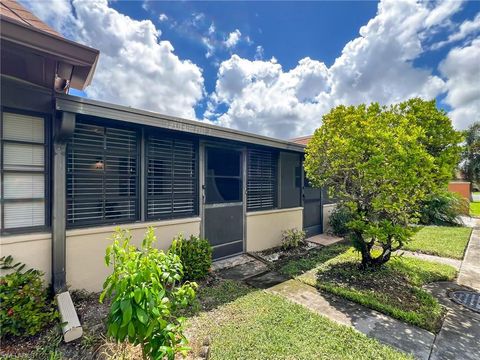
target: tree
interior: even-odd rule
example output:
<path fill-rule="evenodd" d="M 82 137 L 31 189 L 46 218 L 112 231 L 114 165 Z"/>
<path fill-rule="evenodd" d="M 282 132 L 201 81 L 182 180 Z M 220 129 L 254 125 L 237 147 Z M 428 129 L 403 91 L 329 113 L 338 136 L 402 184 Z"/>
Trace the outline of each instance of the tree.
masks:
<path fill-rule="evenodd" d="M 417 220 L 419 204 L 426 196 L 440 187 L 444 187 L 452 174 L 457 160 L 459 151 L 458 144 L 459 138 L 445 113 L 432 107 L 433 103 L 417 99 L 413 99 L 404 103 L 387 107 L 382 107 L 376 103 L 349 107 L 339 106 L 333 109 L 323 117 L 323 125 L 316 131 L 306 150 L 305 170 L 309 179 L 314 186 L 327 188 L 330 194 L 338 199 L 341 205 L 348 207 L 352 211 L 353 220 L 348 223 L 349 235 L 355 248 L 362 254 L 362 268 L 380 266 L 389 260 L 393 251 L 399 249 L 413 235 L 409 225 Z"/>
<path fill-rule="evenodd" d="M 396 113 L 409 119 L 410 123 L 422 127 L 424 131 L 424 136 L 419 140 L 425 147 L 428 153 L 433 156 L 435 165 L 437 167 L 438 175 L 436 179 L 438 185 L 444 187 L 451 179 L 455 177 L 454 173 L 457 167 L 460 158 L 461 150 L 460 144 L 463 140 L 462 134 L 454 129 L 451 121 L 445 111 L 437 108 L 435 100 L 428 101 L 418 98 L 413 98 L 390 108 Z"/>
<path fill-rule="evenodd" d="M 463 152 L 462 157 L 463 162 L 461 167 L 463 172 L 466 179 L 474 184 L 475 184 L 477 188 L 480 181 L 480 122 L 474 122 L 465 132 L 465 144 Z"/>

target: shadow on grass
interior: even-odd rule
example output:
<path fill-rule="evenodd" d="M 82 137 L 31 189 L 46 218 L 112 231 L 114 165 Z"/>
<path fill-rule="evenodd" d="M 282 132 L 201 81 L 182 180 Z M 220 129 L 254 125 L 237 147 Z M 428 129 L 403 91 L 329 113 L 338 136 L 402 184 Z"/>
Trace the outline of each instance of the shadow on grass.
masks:
<path fill-rule="evenodd" d="M 315 268 L 331 259 L 336 257 L 349 249 L 350 245 L 348 241 L 345 240 L 332 246 L 323 247 L 313 250 L 301 257 L 292 258 L 275 266 L 277 271 L 293 278 Z"/>
<path fill-rule="evenodd" d="M 201 312 L 210 311 L 233 301 L 250 293 L 258 290 L 240 281 L 217 278 L 207 282 L 199 283 L 199 286 L 196 298 L 191 306 L 181 311 L 181 315 L 187 317 L 195 316 Z"/>

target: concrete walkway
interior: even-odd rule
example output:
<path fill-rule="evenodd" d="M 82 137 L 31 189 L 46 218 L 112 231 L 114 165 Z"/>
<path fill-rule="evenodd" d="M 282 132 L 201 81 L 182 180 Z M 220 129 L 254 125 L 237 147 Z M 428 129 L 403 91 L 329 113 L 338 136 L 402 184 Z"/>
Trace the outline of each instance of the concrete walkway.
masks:
<path fill-rule="evenodd" d="M 315 288 L 297 280 L 290 280 L 270 288 L 267 291 L 280 295 L 334 321 L 352 327 L 368 336 L 376 339 L 385 344 L 390 345 L 413 355 L 417 359 L 428 360 L 435 337 L 435 335 L 426 330 L 418 328 L 387 316 L 358 304 L 333 295 L 320 293 Z"/>
<path fill-rule="evenodd" d="M 438 335 L 411 325 L 332 294 L 320 293 L 314 286 L 316 279 L 315 271 L 311 270 L 301 275 L 301 281 L 296 279 L 285 280 L 283 276 L 273 271 L 268 271 L 266 264 L 251 257 L 245 257 L 223 264 L 225 269 L 220 271 L 220 277 L 242 280 L 257 288 L 266 288 L 270 292 L 284 297 L 334 321 L 352 327 L 368 336 L 413 355 L 416 359 L 425 360 L 476 360 L 480 359 L 480 315 L 450 300 L 449 292 L 459 290 L 469 290 L 461 284 L 480 291 L 480 229 L 475 229 L 472 233 L 465 257 L 463 261 L 405 251 L 401 251 L 404 255 L 447 264 L 459 269 L 458 284 L 450 282 L 431 283 L 424 288 L 431 292 L 448 311 L 441 329 Z M 338 238 L 325 236 L 315 237 L 307 240 L 326 246 L 336 243 Z"/>
<path fill-rule="evenodd" d="M 480 292 L 480 229 L 475 228 L 472 233 L 465 255 L 464 259 L 461 266 L 460 271 L 457 282 L 461 285 L 467 286 Z"/>
<path fill-rule="evenodd" d="M 458 270 L 461 268 L 462 262 L 461 260 L 454 259 L 425 254 L 419 253 L 404 250 L 400 250 L 396 252 L 395 251 L 395 255 L 402 255 L 404 256 L 417 258 L 430 261 L 446 264 L 454 267 Z"/>
<path fill-rule="evenodd" d="M 425 289 L 438 299 L 438 301 L 448 309 L 443 325 L 438 335 L 436 336 L 431 355 L 430 360 L 450 360 L 454 359 L 469 360 L 476 360 L 480 359 L 480 314 L 470 310 L 450 300 L 449 295 L 450 291 L 464 290 L 468 290 L 457 284 L 450 282 L 439 282 L 427 285 Z"/>

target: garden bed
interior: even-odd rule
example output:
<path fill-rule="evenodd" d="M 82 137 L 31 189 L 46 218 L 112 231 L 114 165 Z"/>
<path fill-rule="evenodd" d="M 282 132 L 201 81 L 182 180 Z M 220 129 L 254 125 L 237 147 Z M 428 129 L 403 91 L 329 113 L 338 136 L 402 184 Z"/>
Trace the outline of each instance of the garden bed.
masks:
<path fill-rule="evenodd" d="M 306 255 L 310 251 L 314 249 L 318 249 L 321 245 L 306 241 L 295 248 L 285 249 L 281 247 L 276 247 L 268 249 L 263 251 L 255 252 L 254 255 L 267 262 L 273 264 L 287 260 L 287 259 L 300 257 Z"/>
<path fill-rule="evenodd" d="M 315 270 L 316 277 L 311 272 L 306 276 L 299 276 L 298 279 L 327 292 L 340 296 L 409 323 L 436 333 L 440 328 L 445 310 L 432 295 L 422 289 L 423 285 L 437 281 L 450 281 L 455 278 L 457 271 L 451 266 L 414 258 L 402 257 L 395 257 L 376 271 L 359 269 L 360 255 L 351 248 L 344 252 L 320 264 Z"/>

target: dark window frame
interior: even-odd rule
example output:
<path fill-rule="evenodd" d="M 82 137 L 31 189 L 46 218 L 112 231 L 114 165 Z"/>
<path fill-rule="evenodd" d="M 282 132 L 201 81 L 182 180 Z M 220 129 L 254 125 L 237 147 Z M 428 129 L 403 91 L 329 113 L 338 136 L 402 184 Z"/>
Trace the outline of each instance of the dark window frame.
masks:
<path fill-rule="evenodd" d="M 247 212 L 251 212 L 271 210 L 278 209 L 279 185 L 279 151 L 277 150 L 261 148 L 248 148 L 247 151 L 247 204 Z M 261 195 L 259 200 L 260 204 L 259 206 L 252 206 L 251 201 L 251 197 L 253 197 L 253 191 L 251 187 L 252 186 L 251 181 L 265 181 L 264 175 L 260 169 L 261 175 L 259 176 L 252 176 L 252 157 L 255 153 L 259 154 L 264 153 L 270 153 L 271 159 L 271 164 L 272 175 L 270 181 L 271 185 L 269 187 L 274 190 L 267 192 L 272 192 L 272 195 L 268 198 Z M 262 194 L 265 194 L 265 190 L 256 190 Z M 259 186 L 263 187 L 264 183 Z M 266 202 L 266 206 L 262 204 Z"/>
<path fill-rule="evenodd" d="M 143 205 L 145 217 L 145 221 L 157 221 L 178 219 L 195 217 L 199 216 L 199 152 L 200 150 L 198 138 L 186 134 L 164 131 L 153 128 L 145 128 L 144 145 L 144 169 L 143 180 L 144 192 Z M 194 155 L 194 175 L 192 179 L 194 188 L 192 197 L 193 201 L 193 211 L 188 213 L 175 213 L 173 204 L 175 199 L 175 194 L 173 190 L 175 179 L 173 172 L 171 178 L 171 191 L 170 198 L 172 206 L 168 214 L 149 215 L 149 200 L 161 199 L 160 195 L 149 195 L 148 183 L 151 179 L 149 173 L 149 165 L 151 157 L 149 154 L 149 147 L 152 141 L 152 138 L 172 140 L 172 147 L 176 141 L 188 141 L 192 143 Z M 172 151 L 171 165 L 174 167 L 174 152 Z M 183 199 L 190 198 L 186 196 L 179 196 L 178 198 Z"/>
<path fill-rule="evenodd" d="M 135 133 L 136 149 L 135 166 L 135 196 L 128 197 L 134 199 L 134 209 L 135 215 L 133 219 L 108 219 L 105 215 L 105 201 L 102 207 L 102 217 L 91 220 L 78 220 L 73 223 L 69 222 L 68 217 L 68 208 L 71 200 L 68 194 L 68 180 L 69 176 L 68 165 L 68 159 L 70 152 L 72 138 L 67 144 L 66 159 L 66 183 L 65 185 L 67 193 L 65 207 L 66 205 L 66 228 L 71 229 L 118 225 L 132 223 L 136 223 L 141 221 L 141 190 L 140 186 L 141 182 L 141 143 L 142 136 L 141 127 L 122 123 L 112 120 L 87 116 L 77 115 L 76 124 L 85 124 L 98 127 L 131 131 Z M 104 166 L 108 166 L 105 157 L 111 152 L 105 151 L 101 154 Z M 105 182 L 102 183 L 102 196 L 106 199 L 106 189 Z M 106 175 L 103 175 L 102 179 L 106 179 Z"/>
<path fill-rule="evenodd" d="M 208 149 L 213 149 L 222 151 L 231 151 L 237 153 L 239 156 L 239 162 L 238 175 L 209 175 L 206 171 L 205 176 L 205 205 L 220 204 L 237 203 L 241 203 L 244 201 L 243 198 L 243 159 L 242 150 L 232 147 L 223 146 L 218 144 L 212 145 L 209 144 L 205 146 L 205 169 L 207 169 L 209 160 L 208 157 Z M 208 198 L 207 185 L 208 187 L 208 179 L 217 179 L 230 179 L 239 181 L 239 199 L 237 200 L 210 201 Z"/>
<path fill-rule="evenodd" d="M 1 181 L 0 192 L 0 205 L 1 209 L 0 228 L 0 235 L 4 236 L 9 235 L 23 234 L 37 232 L 45 232 L 51 230 L 51 186 L 50 182 L 51 174 L 51 143 L 52 115 L 47 113 L 31 111 L 2 106 L 0 109 L 0 144 L 1 148 L 0 165 L 0 177 Z M 41 145 L 40 143 L 16 140 L 3 140 L 3 119 L 4 113 L 9 113 L 42 118 L 44 122 L 44 140 L 43 144 L 44 150 L 44 167 L 43 171 L 21 170 L 4 170 L 4 143 L 11 143 Z M 5 218 L 4 204 L 6 203 L 35 201 L 35 199 L 25 198 L 27 199 L 4 199 L 4 173 L 24 173 L 31 174 L 35 173 L 44 175 L 44 225 L 12 228 L 5 229 L 4 216 Z"/>
<path fill-rule="evenodd" d="M 279 209 L 291 209 L 303 206 L 302 205 L 302 190 L 303 192 L 302 175 L 303 163 L 301 154 L 293 152 L 283 151 L 279 153 L 279 167 L 278 176 L 279 180 L 278 185 L 278 193 L 279 199 L 277 205 Z M 287 201 L 284 197 L 284 188 L 285 184 L 283 170 L 284 172 L 286 165 L 290 165 L 293 163 L 284 162 L 285 156 L 298 156 L 298 163 L 290 170 L 294 170 L 293 181 L 294 186 L 288 190 L 297 192 L 296 203 L 293 205 L 287 204 L 286 205 Z M 289 201 L 293 201 L 293 197 L 288 199 Z"/>

